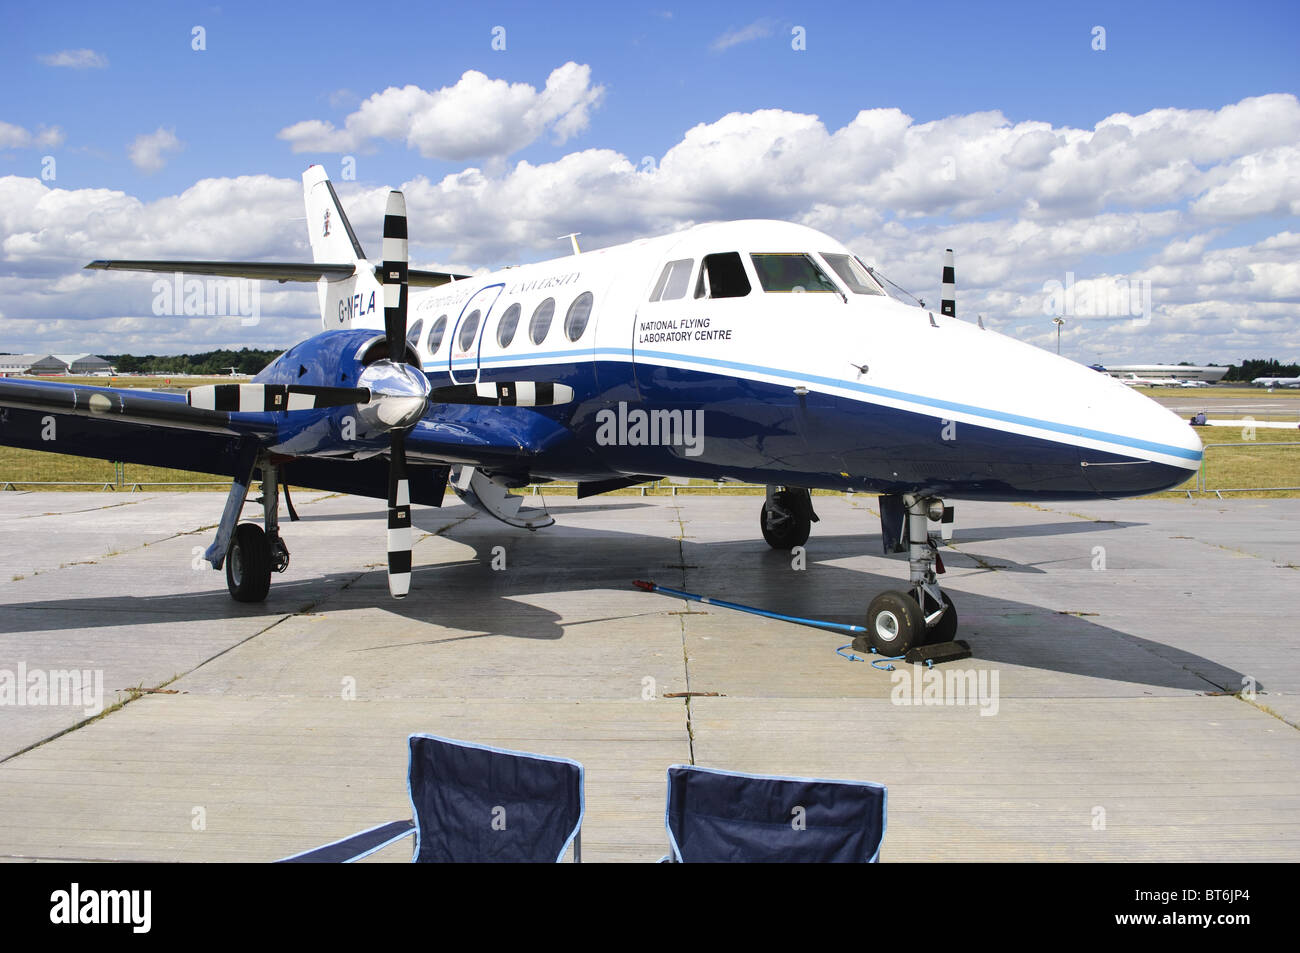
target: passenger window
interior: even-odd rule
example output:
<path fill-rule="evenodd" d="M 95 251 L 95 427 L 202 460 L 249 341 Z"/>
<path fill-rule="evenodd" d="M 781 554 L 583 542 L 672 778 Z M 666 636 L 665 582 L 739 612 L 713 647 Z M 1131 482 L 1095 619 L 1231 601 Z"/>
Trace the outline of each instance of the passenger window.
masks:
<path fill-rule="evenodd" d="M 576 342 L 583 334 L 588 323 L 594 300 L 592 292 L 585 292 L 576 298 L 569 308 L 566 317 L 564 326 L 566 335 L 570 341 Z"/>
<path fill-rule="evenodd" d="M 885 294 L 872 280 L 868 272 L 856 259 L 849 255 L 830 253 L 821 253 L 821 256 L 836 273 L 853 294 L 882 295 Z"/>
<path fill-rule="evenodd" d="M 682 299 L 688 291 L 690 275 L 693 267 L 693 259 L 685 259 L 670 262 L 666 265 L 650 297 L 650 302 Z"/>
<path fill-rule="evenodd" d="M 499 322 L 497 334 L 498 343 L 501 348 L 505 348 L 509 346 L 515 334 L 521 312 L 521 307 L 519 303 L 513 303 L 505 312 Z"/>
<path fill-rule="evenodd" d="M 751 287 L 738 252 L 710 254 L 703 259 L 700 275 L 695 292 L 695 298 L 719 298 L 740 297 L 750 294 Z"/>
<path fill-rule="evenodd" d="M 447 315 L 442 315 L 434 321 L 430 329 L 427 344 L 428 351 L 432 354 L 436 354 L 439 350 L 445 334 L 448 320 Z"/>
<path fill-rule="evenodd" d="M 801 253 L 768 253 L 750 255 L 764 292 L 777 292 L 840 293 L 834 284 L 808 255 Z"/>
<path fill-rule="evenodd" d="M 406 339 L 411 348 L 418 350 L 423 327 L 423 319 L 419 319 L 409 328 Z"/>
<path fill-rule="evenodd" d="M 551 325 L 555 309 L 555 303 L 553 298 L 548 298 L 535 309 L 530 320 L 530 336 L 534 344 L 539 345 L 544 341 Z"/>
<path fill-rule="evenodd" d="M 481 316 L 481 312 L 476 309 L 465 319 L 458 334 L 458 344 L 461 352 L 466 352 L 470 350 L 474 342 Z"/>

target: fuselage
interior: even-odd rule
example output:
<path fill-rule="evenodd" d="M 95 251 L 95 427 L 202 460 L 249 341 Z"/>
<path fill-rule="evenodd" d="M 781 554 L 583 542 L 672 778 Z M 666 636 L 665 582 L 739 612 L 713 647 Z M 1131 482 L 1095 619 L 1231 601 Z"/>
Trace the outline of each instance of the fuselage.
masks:
<path fill-rule="evenodd" d="M 1177 486 L 1201 460 L 1201 442 L 1184 420 L 1117 380 L 994 331 L 890 298 L 842 244 L 816 230 L 787 223 L 758 220 L 696 226 L 683 232 L 499 271 L 412 293 L 407 338 L 433 387 L 456 383 L 541 380 L 569 384 L 578 396 L 569 405 L 535 409 L 432 406 L 424 421 L 430 426 L 548 427 L 544 448 L 500 476 L 511 482 L 546 479 L 597 480 L 641 475 L 703 478 L 883 493 L 913 492 L 967 499 L 1028 500 L 1137 495 Z M 360 307 L 325 311 L 327 329 L 382 328 L 382 309 L 367 311 L 363 295 Z"/>

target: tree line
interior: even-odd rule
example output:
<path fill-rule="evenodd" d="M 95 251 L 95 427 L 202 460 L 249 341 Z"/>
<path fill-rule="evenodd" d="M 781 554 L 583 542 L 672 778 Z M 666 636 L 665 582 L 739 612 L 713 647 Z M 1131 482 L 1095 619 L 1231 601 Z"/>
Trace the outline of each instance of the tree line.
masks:
<path fill-rule="evenodd" d="M 215 374 L 229 374 L 232 367 L 237 369 L 237 373 L 250 376 L 259 372 L 280 354 L 282 350 L 264 350 L 243 348 L 237 351 L 225 349 L 192 354 L 172 355 L 101 355 L 123 374 L 137 373 L 153 375 L 166 374 L 181 376 L 191 376 Z"/>

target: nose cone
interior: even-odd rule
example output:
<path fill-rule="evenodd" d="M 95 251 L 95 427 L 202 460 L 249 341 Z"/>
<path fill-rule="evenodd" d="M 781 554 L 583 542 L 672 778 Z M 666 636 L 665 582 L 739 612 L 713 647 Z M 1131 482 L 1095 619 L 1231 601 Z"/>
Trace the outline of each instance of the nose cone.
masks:
<path fill-rule="evenodd" d="M 416 424 L 426 411 L 431 388 L 427 379 L 421 371 L 407 364 L 381 360 L 366 367 L 359 376 L 358 384 L 371 390 L 372 400 L 362 411 L 363 416 L 382 431 L 408 428 Z"/>
<path fill-rule="evenodd" d="M 1189 423 L 1148 396 L 1102 373 L 1086 370 L 1096 378 L 1090 384 L 1085 402 L 1086 412 L 1097 432 L 1094 438 L 1080 441 L 1080 460 L 1085 480 L 1100 496 L 1113 497 L 1142 495 L 1176 488 L 1194 475 L 1202 460 L 1203 446 L 1199 436 Z"/>

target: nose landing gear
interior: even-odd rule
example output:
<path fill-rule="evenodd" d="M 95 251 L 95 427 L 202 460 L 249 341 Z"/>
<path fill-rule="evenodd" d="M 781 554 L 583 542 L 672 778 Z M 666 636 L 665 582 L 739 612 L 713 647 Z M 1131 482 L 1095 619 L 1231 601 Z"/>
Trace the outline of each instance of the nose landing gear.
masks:
<path fill-rule="evenodd" d="M 868 606 L 865 643 L 882 655 L 901 656 L 922 645 L 951 642 L 957 633 L 957 615 L 951 599 L 940 587 L 937 574 L 944 572 L 937 546 L 943 531 L 930 532 L 929 521 L 951 525 L 951 508 L 945 508 L 940 500 L 912 495 L 881 498 L 881 517 L 886 553 L 903 550 L 902 532 L 905 519 L 910 575 L 909 591 L 887 591 L 876 596 Z"/>

